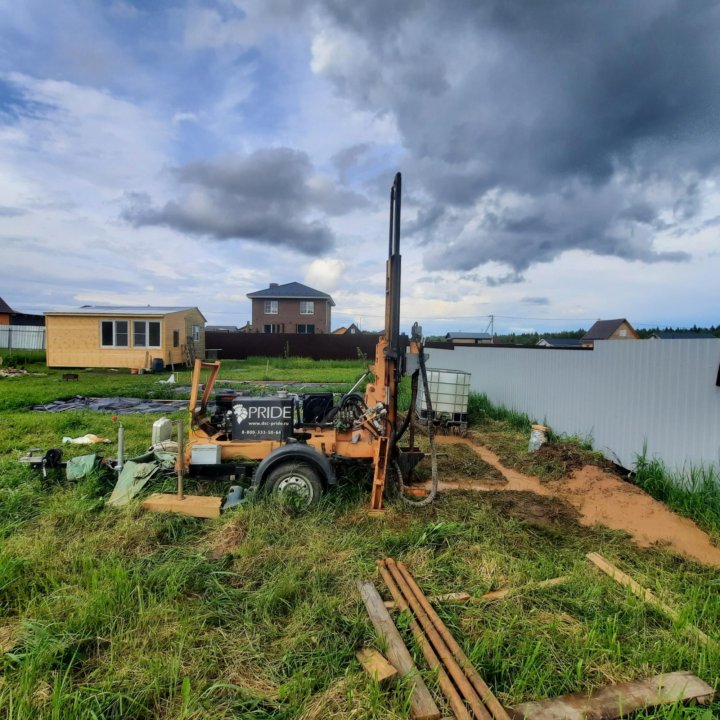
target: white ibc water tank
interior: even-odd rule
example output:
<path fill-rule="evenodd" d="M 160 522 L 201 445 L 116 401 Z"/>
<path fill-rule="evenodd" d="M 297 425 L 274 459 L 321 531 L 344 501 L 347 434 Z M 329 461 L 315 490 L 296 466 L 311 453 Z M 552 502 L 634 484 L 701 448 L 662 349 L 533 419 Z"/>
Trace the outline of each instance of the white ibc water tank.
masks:
<path fill-rule="evenodd" d="M 427 369 L 427 375 L 433 411 L 433 420 L 448 424 L 466 424 L 471 373 L 461 371 L 438 369 Z M 419 417 L 424 420 L 428 419 L 427 405 L 421 376 L 419 385 L 416 409 Z"/>

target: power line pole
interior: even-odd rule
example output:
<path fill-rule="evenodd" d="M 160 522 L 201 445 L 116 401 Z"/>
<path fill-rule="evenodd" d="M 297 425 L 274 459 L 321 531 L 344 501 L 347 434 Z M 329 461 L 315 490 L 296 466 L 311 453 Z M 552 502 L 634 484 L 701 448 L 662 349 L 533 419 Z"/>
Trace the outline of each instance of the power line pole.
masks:
<path fill-rule="evenodd" d="M 491 314 L 489 317 L 490 317 L 490 321 L 487 327 L 486 326 L 486 331 L 487 333 L 489 329 L 489 332 L 491 336 L 491 338 L 494 338 L 494 315 Z"/>

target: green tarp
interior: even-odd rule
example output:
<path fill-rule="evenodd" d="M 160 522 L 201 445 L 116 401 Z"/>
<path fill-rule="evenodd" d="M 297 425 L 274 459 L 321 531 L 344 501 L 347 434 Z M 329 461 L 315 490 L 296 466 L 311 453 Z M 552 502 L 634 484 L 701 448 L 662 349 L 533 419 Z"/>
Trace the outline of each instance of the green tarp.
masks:
<path fill-rule="evenodd" d="M 79 480 L 86 476 L 99 465 L 99 457 L 95 454 L 87 454 L 89 455 L 78 456 L 67 461 L 66 466 L 66 476 L 68 480 Z"/>
<path fill-rule="evenodd" d="M 110 506 L 120 507 L 129 503 L 132 498 L 136 496 L 151 479 L 164 471 L 174 468 L 177 456 L 175 453 L 163 452 L 150 452 L 145 455 L 126 461 L 111 495 L 107 502 Z"/>

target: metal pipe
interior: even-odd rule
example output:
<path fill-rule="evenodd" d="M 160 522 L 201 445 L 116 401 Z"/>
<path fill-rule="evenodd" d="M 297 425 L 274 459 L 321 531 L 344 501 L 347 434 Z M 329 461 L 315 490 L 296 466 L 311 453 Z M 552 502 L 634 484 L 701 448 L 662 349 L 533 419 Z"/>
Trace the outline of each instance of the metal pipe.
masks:
<path fill-rule="evenodd" d="M 124 465 L 124 428 L 121 422 L 118 427 L 118 452 L 116 465 L 116 469 L 119 473 L 121 471 Z"/>
<path fill-rule="evenodd" d="M 362 382 L 370 373 L 370 372 L 369 368 L 357 381 L 352 387 L 345 395 L 349 395 L 353 393 L 356 389 Z"/>
<path fill-rule="evenodd" d="M 184 485 L 183 481 L 184 477 L 185 462 L 184 453 L 184 424 L 182 420 L 177 420 L 178 434 L 178 467 L 177 471 L 178 477 L 178 490 L 177 494 L 179 499 L 184 499 Z"/>
<path fill-rule="evenodd" d="M 480 720 L 492 720 L 492 716 L 484 706 L 481 698 L 476 692 L 453 655 L 447 644 L 421 606 L 418 600 L 398 569 L 396 563 L 391 559 L 385 559 L 385 565 L 400 589 L 405 599 L 435 650 L 442 660 L 445 667 L 474 714 Z"/>
<path fill-rule="evenodd" d="M 418 586 L 402 561 L 395 564 L 401 575 L 418 599 L 422 607 L 450 649 L 452 653 L 486 706 L 496 720 L 510 720 L 510 717 L 473 666 Z"/>
<path fill-rule="evenodd" d="M 438 682 L 454 713 L 457 720 L 471 720 L 471 716 L 466 707 L 460 695 L 445 671 L 430 643 L 417 621 L 411 614 L 410 628 L 430 668 L 438 671 Z M 396 603 L 397 609 L 402 612 L 409 609 L 400 589 L 382 560 L 378 560 L 378 566 L 382 577 Z"/>

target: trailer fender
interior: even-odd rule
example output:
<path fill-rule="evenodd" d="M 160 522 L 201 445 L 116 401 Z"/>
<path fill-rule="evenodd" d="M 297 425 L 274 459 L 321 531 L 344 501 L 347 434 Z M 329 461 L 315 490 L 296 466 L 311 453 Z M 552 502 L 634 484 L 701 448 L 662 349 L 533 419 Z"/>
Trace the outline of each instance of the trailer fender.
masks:
<path fill-rule="evenodd" d="M 281 447 L 274 450 L 258 464 L 251 484 L 261 486 L 273 468 L 282 463 L 290 461 L 302 462 L 317 470 L 323 482 L 328 485 L 335 485 L 337 481 L 333 467 L 327 457 L 310 447 L 300 443 L 293 443 Z"/>

